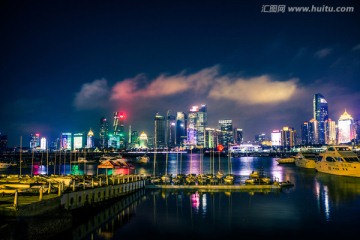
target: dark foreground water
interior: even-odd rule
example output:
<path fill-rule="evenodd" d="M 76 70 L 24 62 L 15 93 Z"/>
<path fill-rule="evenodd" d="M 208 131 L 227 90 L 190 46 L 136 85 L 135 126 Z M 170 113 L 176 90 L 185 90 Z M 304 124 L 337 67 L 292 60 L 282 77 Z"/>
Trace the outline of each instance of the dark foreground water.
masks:
<path fill-rule="evenodd" d="M 155 174 L 200 173 L 206 173 L 217 172 L 219 168 L 226 173 L 230 172 L 237 176 L 236 182 L 241 183 L 248 177 L 251 171 L 263 168 L 266 175 L 282 181 L 290 180 L 295 186 L 280 191 L 268 192 L 215 192 L 186 191 L 178 190 L 143 190 L 129 197 L 90 211 L 79 212 L 72 217 L 67 213 L 62 212 L 39 218 L 29 219 L 20 219 L 16 221 L 1 221 L 0 234 L 0 239 L 142 239 L 146 238 L 159 239 L 224 239 L 228 238 L 241 239 L 252 237 L 277 237 L 292 239 L 322 237 L 344 237 L 357 236 L 360 223 L 360 179 L 356 178 L 335 176 L 318 173 L 313 169 L 305 169 L 299 168 L 294 165 L 280 165 L 272 158 L 264 157 L 220 158 L 220 165 L 218 155 L 213 161 L 208 157 L 202 157 L 198 154 L 169 154 L 167 162 L 165 155 L 157 155 L 154 163 L 154 155 L 149 164 L 137 166 L 136 171 L 141 174 Z M 84 174 L 84 167 L 87 174 L 96 174 L 96 165 L 76 166 L 76 170 L 80 174 Z M 74 166 L 65 166 L 64 171 L 68 173 L 74 170 Z M 46 165 L 39 170 L 46 171 Z"/>

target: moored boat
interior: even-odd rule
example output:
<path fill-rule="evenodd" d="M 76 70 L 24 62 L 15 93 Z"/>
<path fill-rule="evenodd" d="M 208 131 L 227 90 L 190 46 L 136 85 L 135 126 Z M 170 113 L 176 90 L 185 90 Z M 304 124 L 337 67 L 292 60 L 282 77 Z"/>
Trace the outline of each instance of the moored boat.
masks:
<path fill-rule="evenodd" d="M 349 146 L 345 146 L 341 145 L 338 146 L 328 146 L 325 152 L 320 154 L 322 157 L 320 161 L 317 161 L 315 167 L 316 171 L 324 173 L 343 176 L 356 177 L 360 177 L 360 160 L 358 156 Z"/>
<path fill-rule="evenodd" d="M 279 164 L 294 164 L 295 162 L 295 157 L 293 156 L 288 156 L 290 157 L 285 157 L 276 159 L 276 160 L 278 163 Z"/>
<path fill-rule="evenodd" d="M 12 166 L 12 164 L 11 163 L 1 162 L 0 163 L 0 169 L 6 169 Z"/>
<path fill-rule="evenodd" d="M 318 155 L 312 154 L 307 154 L 300 152 L 299 152 L 297 156 L 295 158 L 295 164 L 297 167 L 308 168 L 314 169 L 315 168 L 315 164 L 317 160 L 316 156 Z"/>
<path fill-rule="evenodd" d="M 149 162 L 150 160 L 149 156 L 145 155 L 140 156 L 136 157 L 136 163 L 143 164 L 145 164 Z"/>

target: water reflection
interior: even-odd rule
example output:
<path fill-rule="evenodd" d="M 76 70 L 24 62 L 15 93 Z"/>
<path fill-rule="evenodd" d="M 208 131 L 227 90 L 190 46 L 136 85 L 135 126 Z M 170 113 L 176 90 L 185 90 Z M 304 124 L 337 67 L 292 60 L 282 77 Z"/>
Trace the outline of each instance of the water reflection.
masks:
<path fill-rule="evenodd" d="M 137 201 L 129 211 L 121 211 L 111 216 L 94 228 L 90 228 L 90 223 L 96 221 L 96 215 L 86 214 L 88 220 L 73 228 L 72 237 L 76 239 L 138 239 L 153 236 L 159 239 L 178 238 L 191 238 L 210 239 L 225 238 L 234 236 L 274 236 L 278 237 L 299 236 L 307 237 L 312 236 L 314 232 L 320 232 L 325 237 L 334 236 L 341 232 L 344 238 L 350 231 L 342 232 L 343 228 L 352 229 L 357 229 L 357 224 L 360 220 L 360 178 L 344 177 L 318 173 L 313 169 L 302 169 L 292 165 L 279 165 L 273 158 L 265 157 L 245 157 L 237 158 L 219 157 L 203 156 L 199 154 L 172 154 L 167 155 L 167 165 L 165 154 L 157 154 L 156 159 L 152 155 L 149 163 L 136 166 L 136 173 L 150 175 L 154 174 L 154 166 L 157 174 L 168 172 L 174 175 L 181 173 L 206 173 L 217 172 L 220 168 L 225 174 L 230 172 L 236 176 L 239 182 L 245 180 L 253 170 L 262 168 L 265 174 L 280 181 L 290 181 L 295 184 L 294 187 L 275 192 L 239 192 L 233 191 L 221 192 L 174 190 L 146 190 L 141 201 Z M 97 165 L 66 165 L 65 171 L 80 175 L 85 173 L 93 175 L 97 174 Z M 86 229 L 86 234 L 77 235 L 79 228 Z M 39 172 L 46 171 L 46 166 L 45 169 L 40 168 Z"/>
<path fill-rule="evenodd" d="M 116 231 L 124 227 L 135 215 L 137 206 L 143 201 L 145 191 L 141 190 L 122 199 L 116 202 L 105 208 L 103 206 L 100 212 L 96 214 L 85 219 L 82 223 L 78 224 L 73 228 L 72 235 L 72 239 L 112 239 L 114 236 Z M 82 219 L 84 216 L 77 216 Z M 81 214 L 85 214 L 82 211 Z"/>

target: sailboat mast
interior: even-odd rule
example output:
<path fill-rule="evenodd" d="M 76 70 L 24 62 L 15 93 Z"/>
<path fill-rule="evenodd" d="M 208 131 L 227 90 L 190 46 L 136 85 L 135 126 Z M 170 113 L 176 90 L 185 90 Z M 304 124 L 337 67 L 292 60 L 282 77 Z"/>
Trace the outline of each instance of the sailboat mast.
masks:
<path fill-rule="evenodd" d="M 32 157 L 31 170 L 31 178 L 33 176 L 33 172 L 34 158 L 34 149 L 32 149 Z"/>
<path fill-rule="evenodd" d="M 48 152 L 48 148 L 46 149 L 47 155 L 47 176 L 48 174 L 48 169 L 49 167 L 48 154 L 49 156 Z"/>
<path fill-rule="evenodd" d="M 20 166 L 20 173 L 19 174 L 21 178 L 22 172 L 22 136 L 20 136 L 20 160 L 19 158 Z"/>

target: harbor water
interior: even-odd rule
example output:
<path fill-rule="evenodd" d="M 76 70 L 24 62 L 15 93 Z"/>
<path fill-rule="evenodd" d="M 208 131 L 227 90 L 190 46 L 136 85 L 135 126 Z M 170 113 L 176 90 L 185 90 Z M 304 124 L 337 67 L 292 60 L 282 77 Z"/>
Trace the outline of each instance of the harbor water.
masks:
<path fill-rule="evenodd" d="M 31 219 L 1 220 L 0 239 L 48 239 L 60 236 L 64 239 L 141 239 L 145 238 L 160 239 L 207 239 L 255 237 L 283 237 L 295 239 L 314 236 L 329 237 L 349 237 L 357 234 L 358 225 L 360 221 L 360 178 L 344 177 L 319 173 L 312 169 L 299 168 L 293 164 L 278 164 L 273 157 L 248 157 L 204 156 L 198 153 L 190 154 L 163 153 L 150 156 L 149 163 L 136 165 L 136 173 L 145 175 L 186 174 L 215 173 L 220 170 L 225 174 L 230 173 L 235 175 L 235 184 L 243 184 L 253 170 L 262 170 L 266 176 L 281 182 L 289 181 L 295 185 L 281 190 L 261 191 L 211 190 L 153 189 L 145 189 L 126 199 L 121 199 L 90 211 L 78 211 L 70 216 L 63 212 Z M 22 169 L 22 174 L 43 174 L 64 173 L 98 175 L 96 164 L 63 165 L 65 166 L 36 166 L 32 169 Z M 19 169 L 8 169 L 0 172 L 18 174 Z"/>

